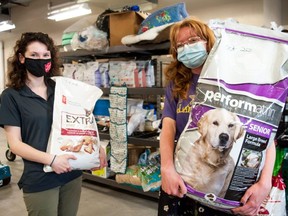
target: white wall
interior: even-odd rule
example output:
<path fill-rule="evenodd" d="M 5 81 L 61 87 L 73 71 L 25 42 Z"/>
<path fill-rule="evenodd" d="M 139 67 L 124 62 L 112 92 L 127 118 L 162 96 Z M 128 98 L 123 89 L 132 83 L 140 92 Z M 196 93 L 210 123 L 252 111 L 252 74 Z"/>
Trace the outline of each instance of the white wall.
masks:
<path fill-rule="evenodd" d="M 242 0 L 240 1 L 231 1 L 230 3 L 226 3 L 222 5 L 216 5 L 212 7 L 204 7 L 196 8 L 191 10 L 190 14 L 195 15 L 205 21 L 207 21 L 211 19 L 219 18 L 220 19 L 233 18 L 244 24 L 249 24 L 258 26 L 262 26 L 263 24 L 263 9 L 262 0 Z"/>
<path fill-rule="evenodd" d="M 53 38 L 57 44 L 61 44 L 61 39 L 63 31 L 72 24 L 81 18 L 75 18 L 70 20 L 58 22 L 48 20 L 46 17 L 49 0 L 33 0 L 28 7 L 12 7 L 12 19 L 16 26 L 16 28 L 10 32 L 0 32 L 0 41 L 3 41 L 4 47 L 4 63 L 6 63 L 6 59 L 13 53 L 13 47 L 16 41 L 23 32 L 32 31 L 40 31 L 48 33 Z M 266 5 L 268 1 L 275 2 L 271 0 L 186 0 L 186 6 L 190 15 L 196 16 L 204 21 L 207 21 L 214 18 L 224 19 L 233 17 L 241 23 L 259 26 L 263 26 L 267 24 L 267 14 L 264 13 L 264 2 Z M 93 16 L 98 15 L 103 12 L 106 8 L 99 8 L 95 0 L 91 0 L 91 4 L 93 9 Z M 178 3 L 178 0 L 160 0 L 158 7 L 153 10 L 156 10 L 165 6 Z M 3 78 L 7 67 L 5 64 L 5 69 L 0 68 L 0 90 L 3 89 L 3 85 L 1 81 Z M 277 14 L 279 12 L 275 10 L 273 13 Z M 278 1 L 286 1 L 284 0 L 275 0 Z"/>

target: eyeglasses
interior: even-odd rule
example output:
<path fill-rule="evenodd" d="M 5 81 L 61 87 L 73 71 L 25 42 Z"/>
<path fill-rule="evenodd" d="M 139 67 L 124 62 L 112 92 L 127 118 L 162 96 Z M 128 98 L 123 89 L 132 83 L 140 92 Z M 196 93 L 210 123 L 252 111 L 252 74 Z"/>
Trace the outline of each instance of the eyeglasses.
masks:
<path fill-rule="evenodd" d="M 188 38 L 188 40 L 182 43 L 177 43 L 175 48 L 176 52 L 180 52 L 183 51 L 185 45 L 191 45 L 199 41 L 201 41 L 201 38 L 197 36 L 193 36 L 193 37 Z"/>

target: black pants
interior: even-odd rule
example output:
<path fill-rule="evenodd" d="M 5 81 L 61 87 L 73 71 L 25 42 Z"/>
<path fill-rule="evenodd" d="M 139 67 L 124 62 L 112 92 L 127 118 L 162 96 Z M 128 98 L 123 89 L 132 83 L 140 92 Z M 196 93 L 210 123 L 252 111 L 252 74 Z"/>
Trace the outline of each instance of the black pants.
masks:
<path fill-rule="evenodd" d="M 177 197 L 171 196 L 166 193 L 161 189 L 160 194 L 158 206 L 158 216 L 230 216 L 232 215 L 221 211 L 218 211 L 203 205 L 195 201 L 188 197 L 181 198 Z"/>

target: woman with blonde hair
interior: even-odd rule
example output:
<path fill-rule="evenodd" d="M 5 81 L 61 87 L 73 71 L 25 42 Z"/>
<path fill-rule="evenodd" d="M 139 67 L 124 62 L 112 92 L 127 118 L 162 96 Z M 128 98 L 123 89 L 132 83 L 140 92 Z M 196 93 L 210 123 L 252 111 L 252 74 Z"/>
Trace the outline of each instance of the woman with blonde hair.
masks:
<path fill-rule="evenodd" d="M 204 23 L 194 18 L 189 17 L 173 25 L 170 31 L 170 51 L 174 59 L 167 68 L 165 72 L 167 83 L 165 94 L 164 110 L 162 116 L 162 129 L 160 137 L 161 173 L 162 183 L 159 200 L 158 211 L 158 216 L 180 216 L 189 215 L 224 216 L 228 214 L 204 206 L 186 196 L 187 190 L 183 180 L 176 170 L 174 164 L 174 152 L 177 141 L 185 127 L 190 114 L 198 80 L 204 64 L 215 42 L 215 37 L 213 31 Z M 233 209 L 233 214 L 246 215 L 256 215 L 261 204 L 269 192 L 271 185 L 271 178 L 273 167 L 273 163 L 266 162 L 259 181 L 249 188 L 241 200 L 243 206 Z M 267 151 L 267 161 L 272 161 L 275 156 L 275 146 L 272 145 Z"/>

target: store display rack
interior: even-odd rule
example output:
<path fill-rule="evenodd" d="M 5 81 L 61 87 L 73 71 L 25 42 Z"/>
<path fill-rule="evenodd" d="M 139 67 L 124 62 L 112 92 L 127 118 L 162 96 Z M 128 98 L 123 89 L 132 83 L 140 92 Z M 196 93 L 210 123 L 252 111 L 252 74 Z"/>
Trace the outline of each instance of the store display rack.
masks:
<path fill-rule="evenodd" d="M 141 195 L 145 197 L 153 198 L 154 199 L 158 199 L 158 192 L 154 192 L 148 191 L 150 192 L 145 192 L 141 190 L 128 185 L 123 184 L 119 184 L 112 178 L 104 178 L 93 175 L 87 172 L 84 172 L 83 175 L 83 181 L 89 183 L 96 183 L 108 186 L 114 188 L 130 192 Z"/>
<path fill-rule="evenodd" d="M 140 87 L 138 88 L 129 88 L 128 91 L 128 96 L 133 95 L 141 94 L 142 95 L 163 95 L 164 93 L 164 89 L 160 87 L 146 87 L 144 88 Z M 103 95 L 108 95 L 110 91 L 110 89 L 108 88 L 101 88 L 102 92 L 103 90 Z"/>
<path fill-rule="evenodd" d="M 60 47 L 60 57 L 65 60 L 80 60 L 84 58 L 89 59 L 101 59 L 106 58 L 110 59 L 117 58 L 127 58 L 127 57 L 136 59 L 151 58 L 152 56 L 163 55 L 167 55 L 169 52 L 169 42 L 158 44 L 146 44 L 135 46 L 118 46 L 110 47 L 106 50 L 102 51 L 79 50 L 73 51 L 63 51 L 64 49 Z M 123 190 L 135 193 L 151 198 L 158 198 L 158 192 L 145 192 L 136 188 L 123 184 L 119 184 L 112 178 L 103 178 L 93 175 L 88 172 L 83 172 L 83 181 L 97 183 Z M 164 89 L 161 84 L 162 74 L 162 68 L 157 65 L 156 70 L 156 83 L 155 87 L 132 88 L 128 88 L 128 96 L 150 96 L 152 95 L 157 96 L 157 109 L 160 110 L 160 99 L 161 95 L 164 95 Z M 158 134 L 154 132 L 149 132 L 145 133 L 134 134 L 128 137 L 128 143 L 138 146 L 154 147 L 158 148 L 159 146 Z M 110 140 L 109 131 L 104 132 L 99 131 L 100 139 Z M 110 89 L 108 88 L 102 88 L 103 95 L 109 95 Z"/>
<path fill-rule="evenodd" d="M 167 54 L 169 53 L 169 49 L 170 43 L 168 42 L 163 42 L 165 43 L 157 44 L 145 44 L 134 46 L 128 46 L 122 45 L 105 48 L 102 50 L 84 50 L 80 49 L 75 51 L 72 50 L 72 48 L 68 48 L 68 51 L 65 51 L 65 47 L 60 46 L 59 48 L 60 52 L 60 57 L 63 58 L 70 58 L 75 59 L 75 57 L 79 57 L 79 58 L 83 57 L 98 58 L 117 58 L 132 57 L 137 58 L 142 57 L 146 57 L 154 55 L 160 55 Z"/>
<path fill-rule="evenodd" d="M 158 148 L 159 146 L 158 133 L 156 132 L 144 132 L 142 133 L 132 134 L 132 136 L 129 136 L 128 139 L 128 143 L 137 146 L 146 146 Z M 99 133 L 100 139 L 107 140 L 111 139 L 109 133 L 100 131 Z"/>

